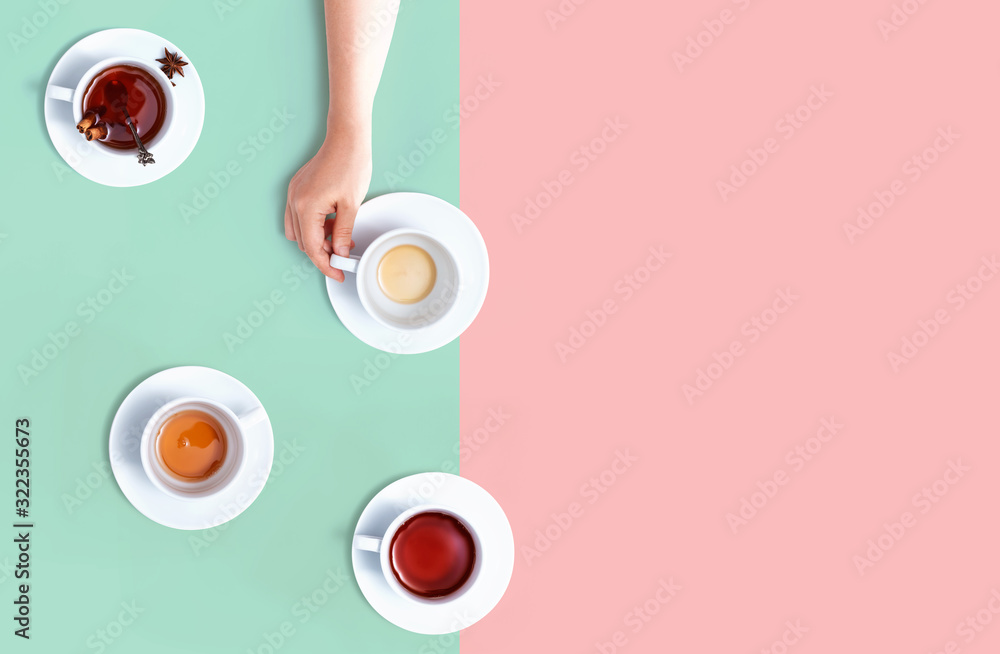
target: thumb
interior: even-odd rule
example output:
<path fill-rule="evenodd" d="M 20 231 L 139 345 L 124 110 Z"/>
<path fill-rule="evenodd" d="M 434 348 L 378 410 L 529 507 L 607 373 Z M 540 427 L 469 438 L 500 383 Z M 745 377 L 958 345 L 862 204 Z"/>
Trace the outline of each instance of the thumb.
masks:
<path fill-rule="evenodd" d="M 352 240 L 351 238 L 358 207 L 341 202 L 337 206 L 337 210 L 332 229 L 332 241 L 334 252 L 339 256 L 349 256 Z"/>

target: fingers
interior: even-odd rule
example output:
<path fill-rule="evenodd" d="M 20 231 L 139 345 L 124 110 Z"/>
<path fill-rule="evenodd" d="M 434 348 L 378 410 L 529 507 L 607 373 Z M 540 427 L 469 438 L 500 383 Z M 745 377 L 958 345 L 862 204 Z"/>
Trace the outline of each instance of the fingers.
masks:
<path fill-rule="evenodd" d="M 301 175 L 301 168 L 292 178 L 289 183 L 287 194 L 285 214 L 285 235 L 288 240 L 295 240 L 298 244 L 301 251 L 302 249 L 302 244 L 299 232 L 298 220 L 292 200 L 295 195 L 296 180 Z"/>
<path fill-rule="evenodd" d="M 301 231 L 300 218 L 294 206 L 291 206 L 291 221 L 294 239 L 297 243 L 300 251 L 304 251 L 304 246 Z"/>
<path fill-rule="evenodd" d="M 284 214 L 284 232 L 287 240 L 296 240 L 294 229 L 292 225 L 292 215 L 290 201 L 286 201 L 286 206 Z"/>
<path fill-rule="evenodd" d="M 339 202 L 337 206 L 337 211 L 332 230 L 332 241 L 334 252 L 340 256 L 348 256 L 353 242 L 351 238 L 358 207 L 344 202 Z"/>
<path fill-rule="evenodd" d="M 333 224 L 333 220 L 329 219 L 324 222 L 324 249 L 328 251 L 331 255 L 333 252 L 332 238 Z"/>
<path fill-rule="evenodd" d="M 323 274 L 338 281 L 344 281 L 344 273 L 331 267 L 329 263 L 329 255 L 324 246 L 325 242 L 324 225 L 326 214 L 315 214 L 300 223 L 300 231 L 304 246 L 304 250 L 310 259 Z"/>
<path fill-rule="evenodd" d="M 329 238 L 325 238 L 323 242 L 323 246 L 324 250 L 329 254 L 333 254 L 333 247 L 332 242 Z M 356 245 L 354 240 L 352 239 L 350 243 L 350 249 L 353 250 Z M 332 223 L 332 221 L 327 221 L 327 223 Z"/>
<path fill-rule="evenodd" d="M 325 236 L 324 247 L 329 253 L 333 254 L 332 237 L 334 225 L 334 220 L 329 219 L 324 222 L 324 234 Z M 350 244 L 350 250 L 354 249 L 356 245 L 352 237 Z"/>
<path fill-rule="evenodd" d="M 333 248 L 332 241 L 328 239 L 324 239 L 323 244 L 323 248 L 325 252 L 329 255 L 333 254 Z M 355 243 L 352 238 L 350 247 L 352 251 L 355 247 Z"/>

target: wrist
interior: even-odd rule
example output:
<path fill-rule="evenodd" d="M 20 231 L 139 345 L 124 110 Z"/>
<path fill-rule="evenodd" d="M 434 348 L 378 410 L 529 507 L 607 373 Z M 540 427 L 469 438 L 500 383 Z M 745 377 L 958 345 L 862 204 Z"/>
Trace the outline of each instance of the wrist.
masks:
<path fill-rule="evenodd" d="M 331 107 L 327 121 L 327 138 L 336 137 L 340 140 L 347 135 L 358 139 L 371 139 L 372 125 L 371 109 L 353 107 L 346 109 Z"/>

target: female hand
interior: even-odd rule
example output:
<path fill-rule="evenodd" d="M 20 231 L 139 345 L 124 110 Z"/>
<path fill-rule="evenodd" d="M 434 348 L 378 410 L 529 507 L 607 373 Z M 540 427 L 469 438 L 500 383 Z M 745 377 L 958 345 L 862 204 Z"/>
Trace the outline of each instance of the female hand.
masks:
<path fill-rule="evenodd" d="M 295 241 L 324 275 L 340 282 L 344 281 L 344 272 L 329 266 L 330 253 L 347 257 L 353 244 L 351 237 L 356 214 L 368 190 L 372 173 L 371 126 L 346 125 L 331 129 L 316 155 L 294 175 L 289 185 L 284 221 L 286 239 Z M 336 213 L 331 229 L 327 230 L 326 223 L 328 215 Z M 330 242 L 325 238 L 328 232 L 333 236 Z"/>

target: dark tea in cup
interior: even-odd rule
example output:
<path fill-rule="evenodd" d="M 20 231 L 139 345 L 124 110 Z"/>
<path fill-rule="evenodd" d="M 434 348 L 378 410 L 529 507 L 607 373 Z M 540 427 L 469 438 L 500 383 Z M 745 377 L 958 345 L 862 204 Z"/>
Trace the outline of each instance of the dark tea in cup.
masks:
<path fill-rule="evenodd" d="M 137 66 L 119 64 L 107 68 L 97 73 L 87 86 L 82 98 L 83 125 L 103 125 L 96 141 L 110 148 L 121 150 L 136 150 L 137 146 L 127 123 L 126 114 L 130 117 L 140 139 L 147 145 L 156 137 L 163 125 L 167 110 L 167 98 L 159 81 L 149 72 Z"/>
<path fill-rule="evenodd" d="M 393 534 L 389 547 L 389 561 L 393 574 L 402 587 L 418 597 L 431 599 L 447 597 L 461 589 L 473 573 L 477 555 L 475 541 L 468 528 L 457 517 L 438 511 L 428 511 L 414 515 L 405 521 Z"/>

